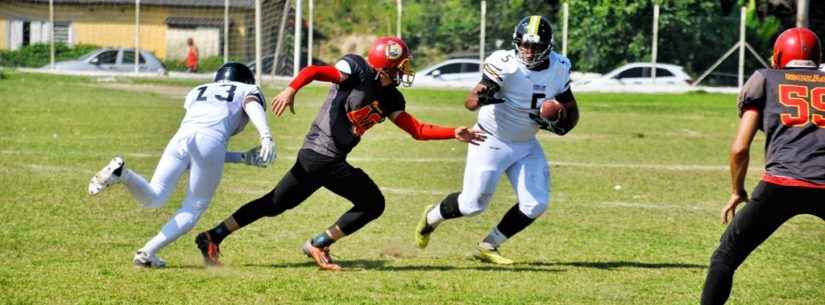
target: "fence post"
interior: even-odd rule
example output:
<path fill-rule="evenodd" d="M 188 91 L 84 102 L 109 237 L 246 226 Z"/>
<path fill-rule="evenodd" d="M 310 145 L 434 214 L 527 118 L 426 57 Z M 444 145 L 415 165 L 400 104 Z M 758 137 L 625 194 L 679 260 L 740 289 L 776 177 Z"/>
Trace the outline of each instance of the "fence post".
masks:
<path fill-rule="evenodd" d="M 223 58 L 223 62 L 226 63 L 228 62 L 228 54 L 229 26 L 229 19 L 228 15 L 229 11 L 229 0 L 225 0 L 224 5 L 224 32 L 223 51 L 224 55 Z"/>
<path fill-rule="evenodd" d="M 809 0 L 798 0 L 797 5 L 796 27 L 809 27 Z"/>
<path fill-rule="evenodd" d="M 301 18 L 302 13 L 301 10 L 301 0 L 295 0 L 296 6 L 295 18 L 294 27 L 294 33 L 293 56 L 293 77 L 297 76 L 300 68 L 300 57 L 301 35 L 301 29 L 302 25 Z"/>
<path fill-rule="evenodd" d="M 50 30 L 50 69 L 53 70 L 55 69 L 55 42 L 54 27 L 55 23 L 54 18 L 54 5 L 53 0 L 49 0 L 49 8 Z"/>
<path fill-rule="evenodd" d="M 569 15 L 569 3 L 570 2 L 566 1 L 562 4 L 563 16 L 562 39 L 562 55 L 567 56 L 568 38 Z"/>
<path fill-rule="evenodd" d="M 744 72 L 745 47 L 746 49 L 745 42 L 746 16 L 746 7 L 742 5 L 740 13 L 740 28 L 739 51 L 739 56 L 738 79 L 738 87 L 740 90 L 743 84 Z"/>
<path fill-rule="evenodd" d="M 284 0 L 283 8 L 282 13 L 280 20 L 279 30 L 275 50 L 273 56 L 273 60 L 271 74 L 274 77 L 276 74 L 279 65 L 280 59 L 280 54 L 284 36 L 284 32 L 287 18 L 288 18 L 290 0 Z"/>
<path fill-rule="evenodd" d="M 486 0 L 481 0 L 480 24 L 481 22 L 480 31 L 480 40 L 479 51 L 480 61 L 483 65 L 485 58 L 485 53 L 486 19 Z M 481 65 L 479 65 L 479 71 L 481 71 Z"/>
<path fill-rule="evenodd" d="M 135 0 L 135 36 L 134 59 L 134 72 L 137 73 L 139 72 L 139 63 L 140 37 L 140 0 Z"/>
<path fill-rule="evenodd" d="M 401 32 L 401 28 L 402 8 L 402 0 L 397 0 L 397 11 L 396 30 L 396 35 L 400 40 L 402 37 Z"/>
<path fill-rule="evenodd" d="M 652 83 L 655 84 L 656 80 L 656 68 L 657 58 L 658 30 L 659 8 L 660 8 L 659 4 L 654 4 L 653 21 L 653 31 L 652 54 L 652 60 L 651 75 Z"/>
<path fill-rule="evenodd" d="M 313 24 L 314 20 L 314 0 L 308 0 L 308 30 L 307 34 L 308 38 L 307 51 L 307 65 L 311 65 L 313 56 L 313 36 L 314 28 Z"/>
<path fill-rule="evenodd" d="M 262 52 L 261 45 L 261 34 L 262 30 L 261 25 L 261 10 L 261 0 L 255 0 L 255 54 L 256 76 L 256 84 L 261 85 L 261 71 L 262 67 L 261 60 Z"/>

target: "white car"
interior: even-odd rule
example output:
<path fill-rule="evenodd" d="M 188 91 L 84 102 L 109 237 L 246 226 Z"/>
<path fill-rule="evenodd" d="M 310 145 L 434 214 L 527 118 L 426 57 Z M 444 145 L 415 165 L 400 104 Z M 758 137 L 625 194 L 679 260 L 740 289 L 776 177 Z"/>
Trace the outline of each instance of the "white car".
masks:
<path fill-rule="evenodd" d="M 470 88 L 474 86 L 481 80 L 480 63 L 479 59 L 465 58 L 459 58 L 457 59 L 450 59 L 434 65 L 417 72 L 415 77 L 414 84 L 417 85 L 432 86 L 463 87 Z"/>
<path fill-rule="evenodd" d="M 652 67 L 652 63 L 647 62 L 643 63 L 630 63 L 615 69 L 599 78 L 588 79 L 575 82 L 574 85 L 578 87 L 613 86 L 646 86 L 654 84 L 651 77 Z M 656 63 L 656 76 L 655 85 L 674 85 L 683 86 L 690 85 L 692 81 L 691 77 L 687 74 L 681 66 L 670 64 Z"/>

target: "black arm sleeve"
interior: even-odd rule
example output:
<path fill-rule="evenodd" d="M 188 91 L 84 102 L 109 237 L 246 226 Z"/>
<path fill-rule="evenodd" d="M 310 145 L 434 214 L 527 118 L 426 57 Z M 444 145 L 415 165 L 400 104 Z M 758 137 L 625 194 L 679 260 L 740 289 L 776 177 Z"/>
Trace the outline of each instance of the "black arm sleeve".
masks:
<path fill-rule="evenodd" d="M 479 84 L 486 86 L 487 90 L 478 94 L 478 98 L 479 104 L 483 105 L 494 104 L 504 101 L 499 99 L 494 98 L 495 93 L 500 91 L 501 89 L 500 85 L 499 85 L 485 75 L 482 75 L 482 79 Z"/>

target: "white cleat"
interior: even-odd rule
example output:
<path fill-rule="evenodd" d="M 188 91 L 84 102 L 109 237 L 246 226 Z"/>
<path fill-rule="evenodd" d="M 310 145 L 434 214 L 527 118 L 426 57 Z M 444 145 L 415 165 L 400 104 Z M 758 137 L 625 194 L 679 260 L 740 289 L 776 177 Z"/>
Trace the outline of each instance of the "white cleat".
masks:
<path fill-rule="evenodd" d="M 99 171 L 96 175 L 92 177 L 88 187 L 88 191 L 90 195 L 95 195 L 99 193 L 109 186 L 120 181 L 122 172 L 125 168 L 125 161 L 120 156 L 116 156 L 110 161 L 106 167 Z"/>
<path fill-rule="evenodd" d="M 151 268 L 161 268 L 165 267 L 167 263 L 163 260 L 158 257 L 153 255 L 151 256 L 142 251 L 137 251 L 133 259 L 133 262 L 136 267 Z"/>

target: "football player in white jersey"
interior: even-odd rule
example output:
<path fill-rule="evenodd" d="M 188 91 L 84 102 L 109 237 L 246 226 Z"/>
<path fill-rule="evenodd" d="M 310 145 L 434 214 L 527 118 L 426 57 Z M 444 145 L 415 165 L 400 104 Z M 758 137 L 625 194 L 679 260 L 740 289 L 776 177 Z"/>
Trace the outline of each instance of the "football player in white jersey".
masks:
<path fill-rule="evenodd" d="M 514 50 L 500 50 L 493 53 L 484 61 L 482 81 L 469 93 L 464 106 L 472 111 L 479 109 L 477 126 L 488 134 L 487 140 L 476 146 L 469 144 L 462 191 L 448 195 L 439 204 L 427 206 L 415 230 L 416 245 L 420 248 L 426 248 L 430 235 L 438 225 L 447 219 L 476 215 L 487 209 L 501 174 L 507 174 L 519 201 L 505 214 L 503 218 L 477 246 L 476 259 L 497 264 L 513 264 L 512 260 L 502 256 L 498 251 L 500 245 L 530 224 L 546 210 L 549 200 L 550 173 L 543 151 L 535 136 L 540 128 L 562 136 L 576 126 L 579 117 L 576 102 L 570 89 L 571 61 L 565 57 L 552 51 L 553 43 L 550 21 L 540 15 L 523 18 L 516 26 L 513 37 Z M 558 101 L 562 106 L 555 120 L 549 121 L 538 115 L 543 103 L 552 103 Z"/>
<path fill-rule="evenodd" d="M 164 205 L 172 193 L 182 173 L 189 169 L 187 193 L 181 207 L 157 235 L 136 252 L 133 261 L 136 266 L 156 268 L 167 264 L 155 254 L 161 249 L 192 229 L 209 204 L 221 179 L 224 162 L 237 163 L 266 167 L 275 157 L 274 146 L 263 106 L 264 98 L 259 87 L 255 85 L 254 75 L 245 65 L 237 63 L 226 63 L 216 73 L 214 82 L 195 87 L 187 94 L 184 106 L 186 113 L 177 132 L 164 150 L 150 183 L 138 174 L 126 168 L 124 158 L 117 156 L 92 178 L 88 188 L 89 195 L 96 195 L 110 185 L 120 182 L 124 183 L 131 194 L 146 208 L 158 208 Z M 229 138 L 242 130 L 250 120 L 260 134 L 260 146 L 243 153 L 225 151 Z"/>

